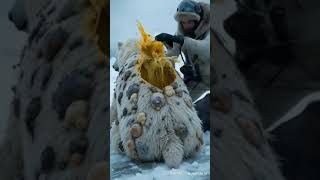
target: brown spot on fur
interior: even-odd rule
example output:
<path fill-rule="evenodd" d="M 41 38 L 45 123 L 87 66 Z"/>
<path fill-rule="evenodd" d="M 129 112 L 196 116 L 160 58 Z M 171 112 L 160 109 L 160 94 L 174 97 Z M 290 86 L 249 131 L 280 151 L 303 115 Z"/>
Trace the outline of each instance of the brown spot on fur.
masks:
<path fill-rule="evenodd" d="M 129 151 L 134 151 L 135 146 L 133 140 L 128 140 L 127 142 L 127 146 Z"/>
<path fill-rule="evenodd" d="M 142 129 L 140 125 L 139 124 L 135 124 L 131 127 L 130 131 L 131 135 L 135 138 L 140 137 L 142 133 Z"/>

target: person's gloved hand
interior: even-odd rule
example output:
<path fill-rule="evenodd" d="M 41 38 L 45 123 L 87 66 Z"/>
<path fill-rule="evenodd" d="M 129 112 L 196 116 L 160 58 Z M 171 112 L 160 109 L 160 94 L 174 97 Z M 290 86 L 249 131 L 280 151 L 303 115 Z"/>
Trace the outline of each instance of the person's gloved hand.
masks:
<path fill-rule="evenodd" d="M 162 34 L 158 34 L 155 38 L 155 40 L 163 42 L 167 44 L 172 47 L 173 46 L 173 42 L 180 44 L 182 46 L 184 42 L 184 37 L 182 36 L 172 35 L 165 33 L 160 33 Z"/>

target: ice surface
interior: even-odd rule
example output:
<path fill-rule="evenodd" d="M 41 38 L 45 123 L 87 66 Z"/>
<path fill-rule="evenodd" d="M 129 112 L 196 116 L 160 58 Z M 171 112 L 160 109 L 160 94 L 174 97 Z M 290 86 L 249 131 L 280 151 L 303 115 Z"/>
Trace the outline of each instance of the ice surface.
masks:
<path fill-rule="evenodd" d="M 183 163 L 177 169 L 171 168 L 167 166 L 162 162 L 138 163 L 133 161 L 128 157 L 114 152 L 110 154 L 111 179 L 118 180 L 163 180 L 161 179 L 170 180 L 205 180 L 210 179 L 210 132 L 208 131 L 204 133 L 204 138 L 205 144 L 200 153 L 196 156 L 192 158 L 183 161 Z"/>

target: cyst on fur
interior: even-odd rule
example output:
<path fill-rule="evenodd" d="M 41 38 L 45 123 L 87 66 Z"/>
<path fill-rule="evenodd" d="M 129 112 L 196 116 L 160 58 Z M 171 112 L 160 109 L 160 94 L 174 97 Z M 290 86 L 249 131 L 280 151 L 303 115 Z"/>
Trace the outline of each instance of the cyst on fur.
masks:
<path fill-rule="evenodd" d="M 129 151 L 133 151 L 135 147 L 134 144 L 133 140 L 128 140 L 127 142 L 127 146 Z"/>
<path fill-rule="evenodd" d="M 131 95 L 130 100 L 131 102 L 136 103 L 138 101 L 138 97 L 137 93 L 135 93 Z"/>
<path fill-rule="evenodd" d="M 166 96 L 170 97 L 176 94 L 175 93 L 175 92 L 172 86 L 167 86 L 164 88 Z"/>
<path fill-rule="evenodd" d="M 165 104 L 165 99 L 163 94 L 161 93 L 154 93 L 151 97 L 151 105 L 155 110 L 159 111 Z"/>
<path fill-rule="evenodd" d="M 179 89 L 176 89 L 175 92 L 176 96 L 181 97 L 183 96 L 183 90 Z"/>
<path fill-rule="evenodd" d="M 140 32 L 141 36 L 140 44 L 140 55 L 138 59 L 138 63 L 136 65 L 137 70 L 140 77 L 152 85 L 162 89 L 167 86 L 171 84 L 175 81 L 176 77 L 175 69 L 172 64 L 170 58 L 166 57 L 164 53 L 164 47 L 162 42 L 156 41 L 147 33 L 144 30 L 143 26 L 138 21 L 138 28 Z"/>
<path fill-rule="evenodd" d="M 136 138 L 140 136 L 141 136 L 142 132 L 142 129 L 140 125 L 138 124 L 133 124 L 133 125 L 130 130 L 131 135 L 135 138 Z"/>
<path fill-rule="evenodd" d="M 192 108 L 193 104 L 192 105 L 192 100 L 188 98 L 184 98 L 185 103 L 186 103 L 189 108 Z"/>
<path fill-rule="evenodd" d="M 137 120 L 136 121 L 142 125 L 144 125 L 146 120 L 146 114 L 142 112 L 143 113 L 139 113 L 137 116 Z"/>
<path fill-rule="evenodd" d="M 128 98 L 129 100 L 133 94 L 136 93 L 136 95 L 139 91 L 140 86 L 139 85 L 138 83 L 134 83 L 129 86 L 127 91 L 126 94 Z"/>

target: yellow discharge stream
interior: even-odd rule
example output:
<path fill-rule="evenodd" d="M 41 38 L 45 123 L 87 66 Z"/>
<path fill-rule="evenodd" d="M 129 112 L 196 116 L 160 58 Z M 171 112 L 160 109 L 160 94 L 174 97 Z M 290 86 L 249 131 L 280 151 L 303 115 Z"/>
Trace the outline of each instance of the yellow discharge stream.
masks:
<path fill-rule="evenodd" d="M 137 71 L 140 77 L 152 85 L 162 89 L 167 86 L 171 84 L 175 81 L 176 77 L 176 73 L 175 69 L 173 65 L 174 59 L 165 56 L 164 47 L 163 42 L 155 41 L 153 37 L 149 34 L 144 31 L 144 28 L 140 22 L 138 22 L 138 27 L 141 37 L 139 44 L 140 48 L 140 56 L 138 57 L 138 61 L 136 65 Z"/>

